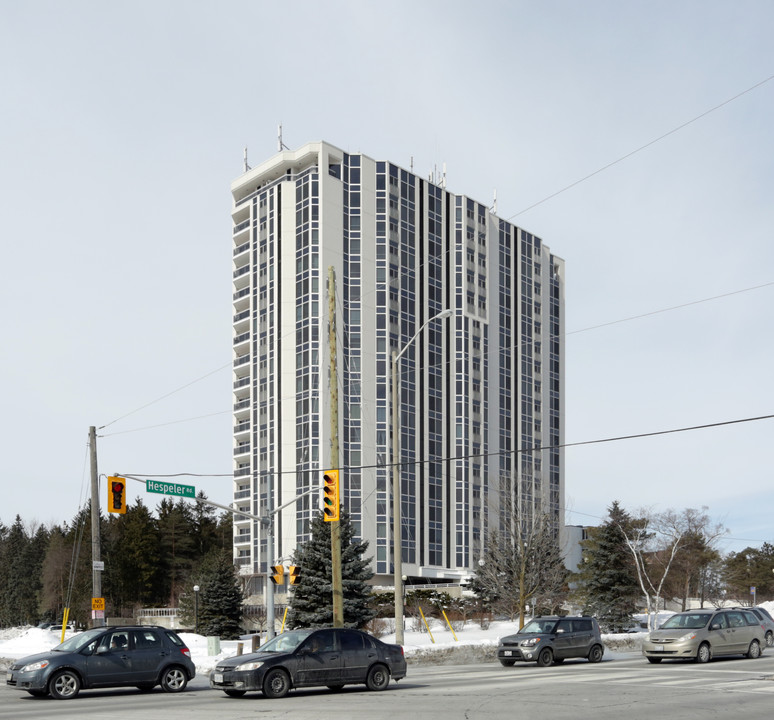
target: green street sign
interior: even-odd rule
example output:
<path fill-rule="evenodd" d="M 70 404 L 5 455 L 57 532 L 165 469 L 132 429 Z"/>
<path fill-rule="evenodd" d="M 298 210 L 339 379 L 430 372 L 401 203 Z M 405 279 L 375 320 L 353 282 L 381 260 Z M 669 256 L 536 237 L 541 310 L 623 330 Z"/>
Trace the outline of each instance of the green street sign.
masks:
<path fill-rule="evenodd" d="M 146 480 L 146 492 L 179 496 L 195 499 L 196 495 L 194 486 L 184 485 L 176 483 L 156 481 L 154 480 Z"/>

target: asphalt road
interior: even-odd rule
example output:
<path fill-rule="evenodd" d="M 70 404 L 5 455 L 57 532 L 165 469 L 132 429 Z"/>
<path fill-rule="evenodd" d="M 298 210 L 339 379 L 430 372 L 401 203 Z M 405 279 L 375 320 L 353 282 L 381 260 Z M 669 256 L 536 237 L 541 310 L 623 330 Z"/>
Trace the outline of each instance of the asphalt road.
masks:
<path fill-rule="evenodd" d="M 73 700 L 37 699 L 5 686 L 5 677 L 0 673 L 0 717 L 15 720 L 49 719 L 64 720 L 192 720 L 200 719 L 254 720 L 261 717 L 281 717 L 293 720 L 351 719 L 356 720 L 398 720 L 403 718 L 429 720 L 490 720 L 494 717 L 517 718 L 547 718 L 551 720 L 651 720 L 655 717 L 673 720 L 744 717 L 756 720 L 770 717 L 774 707 L 774 653 L 770 649 L 761 659 L 720 659 L 704 665 L 665 662 L 653 666 L 636 654 L 592 665 L 584 661 L 568 661 L 561 666 L 540 669 L 533 664 L 504 668 L 494 662 L 461 666 L 410 666 L 408 678 L 382 692 L 369 692 L 362 686 L 351 686 L 336 694 L 324 689 L 294 690 L 284 699 L 270 701 L 257 692 L 235 700 L 208 688 L 205 676 L 196 678 L 185 692 L 175 695 L 161 692 L 141 693 L 133 689 L 86 691 Z"/>

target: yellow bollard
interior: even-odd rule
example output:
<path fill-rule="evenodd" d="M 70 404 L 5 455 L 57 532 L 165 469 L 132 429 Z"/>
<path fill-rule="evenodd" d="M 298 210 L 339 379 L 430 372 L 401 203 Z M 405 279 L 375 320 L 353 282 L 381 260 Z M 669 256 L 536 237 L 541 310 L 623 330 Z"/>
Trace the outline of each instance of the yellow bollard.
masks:
<path fill-rule="evenodd" d="M 446 622 L 454 637 L 455 641 L 458 641 L 456 634 L 453 629 L 444 610 L 442 608 L 442 613 Z"/>
<path fill-rule="evenodd" d="M 281 625 L 280 633 L 284 632 L 284 628 L 287 616 L 288 611 L 289 607 L 286 607 L 283 615 L 283 619 Z"/>
<path fill-rule="evenodd" d="M 422 619 L 425 625 L 432 642 L 434 645 L 434 638 L 427 622 L 423 613 L 421 606 L 418 606 Z"/>
<path fill-rule="evenodd" d="M 66 629 L 69 617 L 69 607 L 65 607 L 63 614 L 62 627 L 61 638 L 60 642 L 64 642 Z"/>

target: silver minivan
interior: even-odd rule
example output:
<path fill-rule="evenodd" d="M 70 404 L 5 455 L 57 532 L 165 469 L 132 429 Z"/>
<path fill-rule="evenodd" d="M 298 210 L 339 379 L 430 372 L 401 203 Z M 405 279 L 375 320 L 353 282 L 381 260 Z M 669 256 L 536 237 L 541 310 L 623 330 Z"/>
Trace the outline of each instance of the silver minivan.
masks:
<path fill-rule="evenodd" d="M 750 610 L 740 609 L 699 610 L 677 613 L 666 620 L 659 629 L 650 633 L 643 643 L 642 652 L 650 663 L 659 663 L 664 659 L 689 659 L 704 663 L 709 661 L 713 656 L 741 654 L 753 659 L 759 657 L 765 644 L 765 631 L 757 617 Z"/>

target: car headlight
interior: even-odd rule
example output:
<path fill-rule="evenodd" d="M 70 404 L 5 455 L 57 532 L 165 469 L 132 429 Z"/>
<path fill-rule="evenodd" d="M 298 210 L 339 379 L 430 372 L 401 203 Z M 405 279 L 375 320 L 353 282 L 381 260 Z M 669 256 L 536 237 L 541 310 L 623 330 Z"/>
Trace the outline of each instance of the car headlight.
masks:
<path fill-rule="evenodd" d="M 680 637 L 677 641 L 678 642 L 686 642 L 694 639 L 698 636 L 695 632 L 691 632 L 684 635 Z"/>
<path fill-rule="evenodd" d="M 264 663 L 261 661 L 256 661 L 252 662 L 248 662 L 237 666 L 235 668 L 236 671 L 248 671 L 255 670 L 261 667 Z"/>
<path fill-rule="evenodd" d="M 45 660 L 44 660 L 26 665 L 21 668 L 21 672 L 30 672 L 39 670 L 43 669 L 49 665 L 49 661 Z"/>
<path fill-rule="evenodd" d="M 525 640 L 520 644 L 524 647 L 533 647 L 538 644 L 541 640 L 540 638 L 532 638 Z"/>

